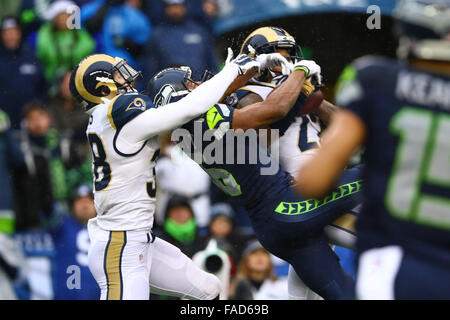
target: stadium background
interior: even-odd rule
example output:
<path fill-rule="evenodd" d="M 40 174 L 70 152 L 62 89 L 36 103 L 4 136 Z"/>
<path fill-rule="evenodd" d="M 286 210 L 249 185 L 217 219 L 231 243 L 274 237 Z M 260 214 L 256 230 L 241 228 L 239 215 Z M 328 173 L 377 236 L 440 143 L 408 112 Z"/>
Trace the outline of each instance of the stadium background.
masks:
<path fill-rule="evenodd" d="M 99 291 L 87 268 L 88 239 L 85 224 L 74 212 L 74 203 L 81 199 L 91 201 L 89 186 L 91 178 L 88 150 L 82 128 L 86 119 L 80 110 L 67 96 L 67 73 L 86 55 L 98 52 L 127 57 L 131 65 L 143 71 L 140 90 L 156 71 L 175 64 L 190 64 L 196 77 L 205 67 L 216 73 L 221 67 L 227 46 L 237 53 L 242 42 L 249 33 L 258 27 L 269 25 L 281 27 L 288 31 L 302 47 L 305 58 L 312 59 L 321 65 L 325 84 L 323 90 L 327 99 L 333 102 L 335 83 L 344 66 L 356 58 L 366 54 L 378 54 L 394 57 L 396 44 L 392 31 L 391 13 L 396 3 L 392 0 L 219 0 L 213 1 L 183 0 L 83 0 L 73 1 L 79 6 L 81 29 L 64 30 L 67 34 L 77 32 L 77 37 L 59 37 L 52 33 L 55 29 L 45 27 L 55 23 L 56 16 L 68 8 L 66 1 L 34 0 L 11 1 L 0 0 L 2 28 L 0 91 L 2 167 L 0 176 L 3 182 L 0 197 L 0 283 L 6 284 L 0 290 L 0 299 L 96 299 Z M 247 249 L 242 240 L 252 240 L 252 232 L 245 214 L 222 196 L 203 174 L 184 158 L 174 160 L 164 156 L 159 166 L 158 190 L 161 201 L 155 223 L 160 235 L 168 237 L 190 256 L 203 251 L 212 237 L 211 221 L 219 216 L 229 217 L 233 223 L 233 235 L 219 241 L 223 250 L 228 252 L 231 263 L 224 281 L 230 281 Z M 164 227 L 168 208 L 187 201 L 192 208 L 196 225 L 194 238 L 170 234 Z M 183 21 L 168 22 L 164 12 L 167 3 L 187 6 L 186 16 Z M 8 28 L 21 28 L 22 37 L 18 48 L 8 48 L 4 36 Z M 272 256 L 275 273 L 284 289 L 287 265 Z M 380 28 L 368 29 L 367 20 L 374 12 L 368 9 L 375 4 L 381 13 Z M 351 251 L 335 248 L 345 268 L 354 274 Z M 67 53 L 57 46 L 72 46 L 70 62 L 59 58 Z M 125 31 L 114 29 L 121 18 Z M 45 116 L 50 116 L 52 122 L 46 127 Z M 26 125 L 35 120 L 37 129 Z M 79 211 L 89 213 L 89 205 Z M 260 298 L 271 299 L 262 292 Z M 281 293 L 271 298 L 284 298 Z M 7 282 L 11 285 L 12 291 L 5 287 Z M 100 8 L 105 8 L 103 15 L 99 15 Z M 42 120 L 30 119 L 34 115 Z"/>

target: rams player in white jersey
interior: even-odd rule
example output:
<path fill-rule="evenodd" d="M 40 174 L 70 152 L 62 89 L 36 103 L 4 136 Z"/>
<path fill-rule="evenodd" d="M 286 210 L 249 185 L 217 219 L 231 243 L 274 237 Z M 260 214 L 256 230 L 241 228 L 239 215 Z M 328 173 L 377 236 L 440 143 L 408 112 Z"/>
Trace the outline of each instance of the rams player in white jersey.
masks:
<path fill-rule="evenodd" d="M 221 98 L 230 84 L 240 75 L 251 69 L 260 67 L 259 63 L 243 54 L 233 60 L 230 49 L 227 62 L 221 72 L 199 86 L 183 99 L 158 108 L 144 95 L 138 93 L 133 86 L 140 73 L 129 66 L 124 59 L 98 54 L 88 56 L 73 70 L 70 81 L 71 94 L 81 103 L 90 117 L 86 133 L 92 150 L 95 198 L 97 217 L 89 221 L 88 228 L 91 244 L 89 251 L 89 267 L 101 290 L 101 299 L 149 299 L 150 292 L 194 299 L 216 299 L 221 289 L 220 279 L 200 269 L 176 247 L 152 235 L 155 206 L 155 162 L 159 148 L 157 138 L 160 133 L 173 129 L 204 113 Z"/>
<path fill-rule="evenodd" d="M 288 129 L 280 133 L 280 138 L 272 144 L 272 148 L 279 150 L 279 158 L 281 166 L 294 177 L 298 177 L 298 172 L 304 163 L 315 154 L 320 146 L 320 135 L 324 125 L 328 125 L 331 114 L 337 109 L 334 105 L 323 99 L 319 98 L 310 105 L 316 104 L 313 112 L 305 114 L 306 104 L 311 103 L 307 99 L 318 91 L 320 80 L 313 85 L 311 78 L 304 81 L 301 93 L 297 101 L 298 106 L 294 106 L 290 112 L 297 112 L 294 122 L 287 124 L 273 124 L 276 128 L 283 127 Z M 284 56 L 291 64 L 303 59 L 303 55 L 300 47 L 295 40 L 286 30 L 276 27 L 268 26 L 259 28 L 249 34 L 242 44 L 240 52 L 256 58 L 262 55 L 276 52 Z M 286 80 L 291 68 L 283 68 L 276 66 L 265 70 L 250 80 L 249 83 L 237 90 L 233 95 L 237 102 L 236 108 L 240 108 L 266 100 L 267 96 L 277 87 Z M 353 224 L 355 217 L 349 213 L 334 221 L 338 226 L 333 225 L 327 226 L 325 230 L 333 243 L 347 247 L 351 247 L 355 240 L 353 233 Z M 291 299 L 318 299 L 321 298 L 308 289 L 296 275 L 292 268 L 290 268 L 288 286 L 289 294 Z M 283 121 L 294 118 L 287 117 Z M 346 231 L 341 228 L 345 227 Z"/>

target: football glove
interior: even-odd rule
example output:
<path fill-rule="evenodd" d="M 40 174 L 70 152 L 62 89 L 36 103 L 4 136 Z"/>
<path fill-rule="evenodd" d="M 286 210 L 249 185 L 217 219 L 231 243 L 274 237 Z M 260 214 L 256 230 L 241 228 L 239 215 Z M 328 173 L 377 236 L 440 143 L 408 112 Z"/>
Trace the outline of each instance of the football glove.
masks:
<path fill-rule="evenodd" d="M 241 54 L 237 56 L 237 57 L 233 59 L 233 52 L 231 48 L 228 48 L 228 55 L 225 63 L 226 65 L 230 64 L 234 64 L 238 66 L 239 68 L 239 75 L 243 75 L 244 74 L 249 70 L 256 67 L 256 71 L 259 72 L 260 66 L 259 62 L 258 62 L 254 59 L 244 54 Z"/>
<path fill-rule="evenodd" d="M 260 64 L 260 69 L 269 69 L 273 67 L 280 66 L 282 67 L 282 74 L 288 74 L 290 70 L 291 66 L 285 57 L 284 57 L 279 53 L 271 53 L 269 54 L 261 54 L 256 57 L 256 59 Z"/>
<path fill-rule="evenodd" d="M 293 70 L 302 70 L 306 73 L 305 78 L 313 78 L 316 80 L 317 84 L 321 85 L 322 81 L 321 72 L 321 67 L 312 60 L 301 60 L 293 65 Z"/>

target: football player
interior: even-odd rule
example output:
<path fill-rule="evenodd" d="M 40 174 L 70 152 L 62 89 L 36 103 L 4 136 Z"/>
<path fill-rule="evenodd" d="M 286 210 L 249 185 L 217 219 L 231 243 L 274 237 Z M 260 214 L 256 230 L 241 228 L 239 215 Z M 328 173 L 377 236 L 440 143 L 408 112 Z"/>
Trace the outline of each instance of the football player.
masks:
<path fill-rule="evenodd" d="M 357 248 L 358 260 L 357 283 L 357 298 L 362 299 L 450 299 L 450 77 L 450 1 L 410 0 L 399 1 L 394 11 L 395 29 L 399 37 L 398 54 L 400 61 L 374 56 L 360 57 L 343 71 L 337 93 L 337 104 L 343 108 L 334 115 L 330 126 L 323 135 L 321 150 L 300 169 L 298 191 L 303 195 L 315 197 L 327 193 L 358 146 L 365 145 L 365 194 L 363 208 L 356 226 L 358 231 Z"/>
<path fill-rule="evenodd" d="M 156 108 L 146 95 L 140 94 L 132 87 L 140 73 L 129 66 L 124 59 L 102 54 L 91 55 L 82 60 L 72 72 L 70 83 L 71 94 L 83 105 L 90 118 L 86 133 L 93 155 L 94 192 L 97 217 L 88 221 L 88 228 L 91 245 L 88 253 L 89 267 L 101 290 L 101 299 L 148 299 L 151 285 L 151 292 L 195 299 L 212 299 L 218 296 L 220 289 L 219 279 L 195 266 L 192 261 L 177 248 L 166 242 L 153 236 L 151 231 L 154 217 L 156 189 L 154 167 L 159 148 L 157 138 L 160 133 L 173 129 L 202 114 L 221 98 L 227 88 L 238 76 L 253 68 L 259 68 L 259 63 L 243 54 L 233 60 L 230 49 L 224 69 L 214 77 L 200 85 L 185 99 Z"/>
<path fill-rule="evenodd" d="M 241 109 L 236 109 L 226 104 L 216 104 L 199 118 L 188 123 L 172 133 L 172 139 L 178 139 L 184 151 L 195 160 L 201 156 L 198 162 L 216 185 L 227 195 L 236 197 L 247 211 L 258 239 L 267 250 L 291 264 L 309 287 L 326 299 L 352 299 L 354 295 L 354 282 L 351 276 L 344 271 L 323 233 L 323 227 L 347 209 L 356 205 L 359 201 L 360 180 L 358 170 L 350 170 L 343 175 L 339 188 L 328 197 L 321 200 L 298 197 L 291 186 L 291 176 L 280 168 L 278 164 L 270 161 L 263 164 L 262 157 L 270 159 L 267 151 L 258 143 L 245 138 L 239 141 L 239 133 L 250 132 L 254 129 L 261 129 L 286 117 L 297 99 L 306 78 L 320 76 L 320 67 L 313 61 L 303 60 L 294 63 L 293 71 L 286 81 L 281 85 L 265 100 Z M 160 72 L 149 83 L 148 92 L 155 104 L 162 105 L 189 93 L 189 83 L 186 79 L 189 74 L 182 68 L 170 68 Z M 214 153 L 215 160 L 210 158 L 206 150 L 217 144 L 221 146 Z M 269 174 L 261 173 L 272 166 L 277 170 Z M 259 155 L 254 161 L 250 160 L 255 154 Z"/>
<path fill-rule="evenodd" d="M 273 127 L 279 127 L 281 122 L 287 129 L 282 131 L 279 139 L 273 143 L 272 147 L 279 150 L 279 157 L 281 166 L 294 177 L 298 177 L 298 171 L 306 160 L 313 156 L 320 146 L 320 135 L 324 126 L 329 124 L 330 115 L 335 111 L 336 107 L 324 99 L 320 89 L 320 80 L 313 83 L 312 79 L 305 79 L 301 92 L 291 111 L 295 116 L 293 122 L 291 117 L 286 117 L 271 125 Z M 269 53 L 281 53 L 291 64 L 303 59 L 302 50 L 295 40 L 286 30 L 276 27 L 268 26 L 259 28 L 250 33 L 244 41 L 241 47 L 240 52 L 256 58 Z M 236 108 L 242 108 L 265 100 L 273 90 L 285 81 L 289 72 L 289 68 L 282 69 L 279 65 L 262 72 L 251 79 L 248 84 L 238 90 L 232 95 L 236 97 Z M 325 227 L 326 233 L 333 244 L 353 249 L 355 239 L 353 223 L 357 216 L 349 212 L 333 223 Z M 289 272 L 288 290 L 291 299 L 320 299 L 315 294 L 306 288 L 290 267 Z"/>

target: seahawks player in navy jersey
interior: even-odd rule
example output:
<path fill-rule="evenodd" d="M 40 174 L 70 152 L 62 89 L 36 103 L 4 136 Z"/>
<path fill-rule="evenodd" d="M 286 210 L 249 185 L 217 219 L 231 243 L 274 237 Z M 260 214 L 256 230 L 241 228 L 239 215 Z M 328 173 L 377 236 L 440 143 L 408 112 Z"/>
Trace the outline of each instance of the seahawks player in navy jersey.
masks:
<path fill-rule="evenodd" d="M 213 182 L 228 195 L 235 197 L 242 203 L 249 215 L 252 225 L 259 240 L 267 250 L 291 264 L 307 285 L 325 299 L 352 299 L 354 295 L 354 280 L 342 268 L 327 239 L 323 232 L 323 227 L 347 210 L 353 207 L 360 201 L 359 194 L 361 183 L 358 169 L 350 170 L 342 177 L 339 187 L 327 197 L 320 200 L 298 197 L 291 187 L 292 178 L 288 173 L 282 170 L 274 160 L 263 162 L 269 157 L 266 150 L 257 143 L 252 144 L 250 139 L 245 138 L 239 142 L 232 139 L 239 139 L 239 132 L 249 132 L 251 128 L 260 129 L 289 115 L 296 116 L 289 112 L 299 96 L 304 80 L 311 75 L 320 75 L 320 68 L 312 61 L 302 60 L 294 65 L 294 70 L 287 80 L 280 86 L 264 101 L 238 110 L 226 104 L 216 104 L 206 113 L 172 133 L 172 138 L 178 138 L 184 149 L 195 160 L 200 156 L 199 164 L 210 176 Z M 169 68 L 158 73 L 149 83 L 148 92 L 155 105 L 163 107 L 167 103 L 175 101 L 188 93 L 192 83 L 185 69 Z M 220 147 L 214 152 L 208 152 L 214 144 L 221 145 L 223 151 L 220 155 Z M 251 159 L 255 154 L 259 155 L 253 163 Z M 281 126 L 276 129 L 284 130 Z"/>
<path fill-rule="evenodd" d="M 322 84 L 315 79 L 306 79 L 303 84 L 302 90 L 294 106 L 289 113 L 295 114 L 294 121 L 291 115 L 285 117 L 269 126 L 274 127 L 283 127 L 279 139 L 273 143 L 272 148 L 279 150 L 279 156 L 281 167 L 295 177 L 304 162 L 315 154 L 320 146 L 320 135 L 329 123 L 330 116 L 337 108 L 324 99 L 321 90 Z M 301 48 L 293 36 L 283 29 L 275 26 L 266 26 L 257 29 L 250 33 L 242 43 L 240 52 L 256 58 L 263 54 L 272 53 L 279 53 L 291 63 L 302 60 L 303 56 Z M 282 84 L 287 78 L 290 70 L 284 69 L 278 65 L 256 75 L 244 86 L 235 91 L 231 96 L 235 97 L 235 108 L 239 109 L 256 103 L 265 100 L 275 88 Z M 354 230 L 354 222 L 358 216 L 355 209 L 334 221 L 324 229 L 332 244 L 353 249 L 356 237 Z M 288 290 L 290 299 L 305 299 L 312 300 L 320 298 L 306 287 L 290 266 L 288 278 Z"/>
<path fill-rule="evenodd" d="M 399 40 L 398 54 L 401 61 L 377 57 L 364 57 L 357 60 L 344 70 L 337 95 L 337 103 L 344 108 L 335 115 L 329 128 L 323 137 L 321 150 L 299 172 L 303 179 L 298 185 L 299 192 L 306 196 L 320 196 L 329 190 L 358 146 L 365 144 L 365 157 L 367 165 L 365 173 L 365 201 L 357 227 L 358 236 L 357 245 L 358 256 L 357 295 L 358 299 L 450 299 L 450 79 L 450 1 L 411 0 L 399 2 L 394 12 Z"/>

